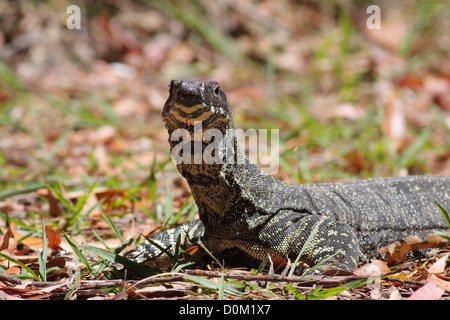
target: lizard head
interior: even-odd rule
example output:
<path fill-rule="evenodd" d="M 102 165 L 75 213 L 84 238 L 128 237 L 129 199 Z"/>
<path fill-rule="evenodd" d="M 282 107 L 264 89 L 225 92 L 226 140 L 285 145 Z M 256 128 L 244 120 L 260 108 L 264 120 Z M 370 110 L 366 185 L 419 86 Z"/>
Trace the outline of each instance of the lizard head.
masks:
<path fill-rule="evenodd" d="M 213 128 L 221 130 L 232 127 L 232 118 L 226 96 L 216 81 L 211 81 L 205 82 L 198 80 L 172 80 L 169 86 L 169 96 L 164 106 L 162 117 L 168 129 L 173 130 L 180 128 L 192 129 L 194 122 L 202 122 L 204 128 L 208 129 Z"/>

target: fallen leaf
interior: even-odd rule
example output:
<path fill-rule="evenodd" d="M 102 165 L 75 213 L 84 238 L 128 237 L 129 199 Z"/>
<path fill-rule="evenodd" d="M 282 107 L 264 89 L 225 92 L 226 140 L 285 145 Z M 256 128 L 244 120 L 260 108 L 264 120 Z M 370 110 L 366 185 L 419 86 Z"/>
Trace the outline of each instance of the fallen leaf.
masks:
<path fill-rule="evenodd" d="M 407 300 L 438 300 L 441 298 L 445 291 L 444 289 L 438 286 L 431 282 L 429 282 L 420 288 L 409 297 L 408 296 Z"/>
<path fill-rule="evenodd" d="M 392 244 L 385 247 L 379 250 L 379 254 L 388 254 L 387 261 L 388 265 L 393 265 L 398 264 L 406 260 L 408 251 L 415 251 L 426 248 L 434 248 L 444 246 L 448 241 L 437 235 L 430 234 L 425 241 L 416 236 L 412 236 L 408 237 L 403 240 L 399 239 Z"/>
<path fill-rule="evenodd" d="M 54 267 L 56 266 L 60 268 L 61 268 L 65 267 L 66 263 L 66 258 L 62 256 L 58 256 L 58 257 L 53 258 L 48 261 L 47 260 L 46 267 L 49 268 Z"/>
<path fill-rule="evenodd" d="M 394 242 L 394 243 L 383 248 L 379 251 L 382 254 L 388 253 L 387 262 L 388 265 L 398 264 L 406 260 L 407 256 L 407 253 L 410 249 L 410 245 L 406 242 L 403 240 L 398 240 Z"/>
<path fill-rule="evenodd" d="M 43 246 L 43 242 L 42 238 L 32 237 L 28 237 L 21 241 L 21 244 L 34 248 L 42 248 Z M 18 234 L 16 235 L 18 236 L 22 236 L 24 235 Z"/>
<path fill-rule="evenodd" d="M 380 260 L 372 259 L 370 263 L 366 264 L 365 264 L 359 268 L 356 268 L 353 272 L 355 275 L 360 276 L 364 276 L 379 275 L 383 274 L 388 273 L 391 271 L 388 267 L 386 262 Z"/>
<path fill-rule="evenodd" d="M 437 260 L 433 265 L 432 264 L 428 270 L 429 274 L 434 273 L 444 273 L 446 264 L 450 254 L 446 254 L 446 255 Z"/>
<path fill-rule="evenodd" d="M 20 268 L 17 266 L 13 266 L 4 271 L 4 274 L 10 275 L 13 274 L 20 274 L 21 272 Z"/>
<path fill-rule="evenodd" d="M 16 241 L 10 243 L 11 238 L 12 239 L 14 240 L 16 227 L 14 223 L 12 222 L 11 222 L 8 227 L 3 236 L 2 237 L 0 245 L 0 251 L 7 249 L 14 249 L 16 246 Z"/>
<path fill-rule="evenodd" d="M 184 254 L 187 254 L 191 256 L 195 254 L 198 250 L 199 248 L 198 246 L 195 246 L 191 247 L 184 251 Z"/>
<path fill-rule="evenodd" d="M 36 294 L 43 293 L 49 293 L 56 289 L 66 286 L 68 286 L 71 284 L 67 282 L 62 282 L 57 284 L 48 286 L 41 289 L 37 291 L 36 290 Z"/>
<path fill-rule="evenodd" d="M 57 217 L 61 216 L 62 213 L 59 204 L 60 203 L 53 191 L 49 189 L 40 189 L 36 191 L 38 195 L 46 197 L 48 201 L 49 205 L 49 212 L 52 217 Z"/>
<path fill-rule="evenodd" d="M 438 278 L 435 274 L 431 274 L 427 280 L 428 283 L 432 283 L 444 290 L 450 291 L 450 281 L 448 281 Z"/>
<path fill-rule="evenodd" d="M 11 295 L 6 293 L 1 290 L 0 291 L 0 300 L 25 300 L 22 298 L 18 297 L 14 295 Z"/>
<path fill-rule="evenodd" d="M 58 248 L 61 241 L 60 235 L 58 231 L 51 228 L 47 226 L 45 226 L 45 231 L 47 239 L 47 246 L 50 248 Z"/>

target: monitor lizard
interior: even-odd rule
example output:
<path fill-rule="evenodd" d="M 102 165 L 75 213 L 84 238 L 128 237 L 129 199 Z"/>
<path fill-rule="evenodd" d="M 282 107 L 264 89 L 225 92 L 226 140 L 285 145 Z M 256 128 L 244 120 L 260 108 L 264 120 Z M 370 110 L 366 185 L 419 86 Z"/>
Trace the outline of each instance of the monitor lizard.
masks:
<path fill-rule="evenodd" d="M 188 182 L 199 211 L 199 219 L 159 233 L 126 254 L 127 258 L 140 263 L 150 260 L 166 259 L 169 253 L 173 255 L 178 243 L 183 249 L 200 245 L 200 252 L 245 265 L 266 259 L 270 255 L 294 261 L 301 251 L 300 261 L 312 266 L 327 261 L 333 261 L 332 268 L 351 271 L 357 266 L 359 261 L 365 261 L 381 248 L 397 239 L 412 235 L 425 236 L 435 230 L 444 230 L 448 227 L 434 200 L 450 209 L 450 176 L 410 176 L 363 179 L 349 182 L 291 185 L 274 178 L 250 162 L 237 143 L 233 118 L 226 96 L 216 81 L 205 82 L 197 80 L 171 80 L 169 96 L 163 108 L 162 117 L 168 130 L 171 152 L 181 158 L 176 168 Z M 215 148 L 211 155 L 214 161 L 185 152 L 191 143 L 193 151 L 196 138 L 200 142 L 200 152 Z M 200 124 L 203 133 L 212 128 L 217 140 L 196 137 L 195 126 Z M 184 150 L 182 138 L 186 138 Z"/>

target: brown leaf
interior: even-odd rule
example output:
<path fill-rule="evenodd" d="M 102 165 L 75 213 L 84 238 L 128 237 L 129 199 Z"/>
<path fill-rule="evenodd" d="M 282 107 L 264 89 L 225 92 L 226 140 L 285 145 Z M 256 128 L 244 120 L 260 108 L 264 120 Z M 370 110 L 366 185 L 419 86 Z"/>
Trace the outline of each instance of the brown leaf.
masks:
<path fill-rule="evenodd" d="M 361 170 L 365 167 L 365 163 L 363 154 L 362 154 L 361 150 L 356 150 L 354 151 L 343 155 L 343 158 L 347 160 L 348 164 L 347 168 L 345 169 L 349 170 L 353 169 L 357 171 Z"/>
<path fill-rule="evenodd" d="M 49 260 L 46 264 L 46 267 L 49 268 L 57 266 L 57 267 L 61 268 L 65 267 L 66 263 L 66 258 L 62 256 L 58 256 L 58 257 L 53 258 Z"/>
<path fill-rule="evenodd" d="M 190 256 L 194 255 L 198 250 L 199 248 L 198 246 L 195 246 L 191 247 L 184 251 L 185 256 L 186 254 Z"/>
<path fill-rule="evenodd" d="M 28 237 L 21 241 L 22 245 L 23 244 L 30 247 L 35 248 L 42 248 L 43 246 L 43 242 L 42 238 L 32 237 Z M 20 235 L 19 233 L 18 236 Z"/>
<path fill-rule="evenodd" d="M 20 274 L 21 272 L 20 268 L 17 266 L 13 266 L 4 271 L 4 274 L 10 275 L 11 274 Z"/>
<path fill-rule="evenodd" d="M 406 260 L 408 251 L 415 251 L 426 248 L 432 248 L 439 247 L 445 245 L 446 241 L 441 238 L 441 237 L 430 234 L 425 241 L 416 236 L 412 236 L 408 237 L 403 240 L 398 240 L 394 243 L 383 248 L 379 250 L 379 254 L 388 254 L 387 261 L 388 265 L 393 265 L 398 264 Z"/>
<path fill-rule="evenodd" d="M 273 266 L 274 271 L 276 272 L 276 271 L 284 269 L 286 267 L 287 263 L 286 259 L 283 258 L 279 256 L 269 254 L 269 260 L 270 262 Z"/>
<path fill-rule="evenodd" d="M 406 260 L 407 256 L 406 254 L 410 249 L 410 247 L 408 243 L 403 240 L 397 240 L 396 242 L 383 248 L 379 251 L 382 254 L 387 253 L 388 255 L 387 260 L 387 264 L 389 265 L 393 265 L 398 264 Z"/>
<path fill-rule="evenodd" d="M 329 269 L 325 271 L 324 270 L 323 275 L 330 276 L 350 276 L 354 275 L 354 273 L 349 271 L 337 269 Z"/>
<path fill-rule="evenodd" d="M 16 241 L 13 242 L 12 240 L 10 244 L 10 240 L 12 239 L 14 240 L 16 227 L 14 223 L 12 222 L 11 222 L 3 236 L 1 240 L 0 247 L 0 251 L 7 249 L 12 249 L 16 247 Z"/>
<path fill-rule="evenodd" d="M 40 189 L 35 192 L 39 195 L 46 197 L 48 201 L 49 205 L 49 211 L 50 215 L 54 217 L 58 217 L 62 215 L 61 210 L 59 206 L 59 201 L 53 191 L 49 189 Z"/>
<path fill-rule="evenodd" d="M 14 295 L 11 295 L 6 293 L 1 290 L 0 291 L 0 300 L 25 300 L 21 298 Z"/>
<path fill-rule="evenodd" d="M 59 232 L 47 226 L 45 226 L 45 231 L 47 239 L 47 246 L 50 248 L 58 248 L 60 243 L 61 243 L 61 240 Z"/>

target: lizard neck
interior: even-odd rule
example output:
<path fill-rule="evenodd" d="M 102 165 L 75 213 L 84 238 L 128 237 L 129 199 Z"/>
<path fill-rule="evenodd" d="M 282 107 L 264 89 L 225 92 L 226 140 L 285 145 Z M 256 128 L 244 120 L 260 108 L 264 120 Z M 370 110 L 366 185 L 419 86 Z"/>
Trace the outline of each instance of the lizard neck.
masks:
<path fill-rule="evenodd" d="M 248 176 L 264 176 L 269 179 L 273 179 L 249 161 L 238 145 L 234 130 L 234 126 L 231 122 L 224 129 L 211 132 L 195 125 L 193 130 L 169 130 L 169 138 L 171 153 L 177 163 L 177 169 L 187 181 L 199 210 L 199 214 L 207 233 L 209 232 L 215 236 L 227 238 L 240 236 L 244 233 L 248 233 L 253 227 L 249 223 L 249 218 L 256 213 L 253 196 L 246 185 L 241 183 L 248 180 Z"/>

